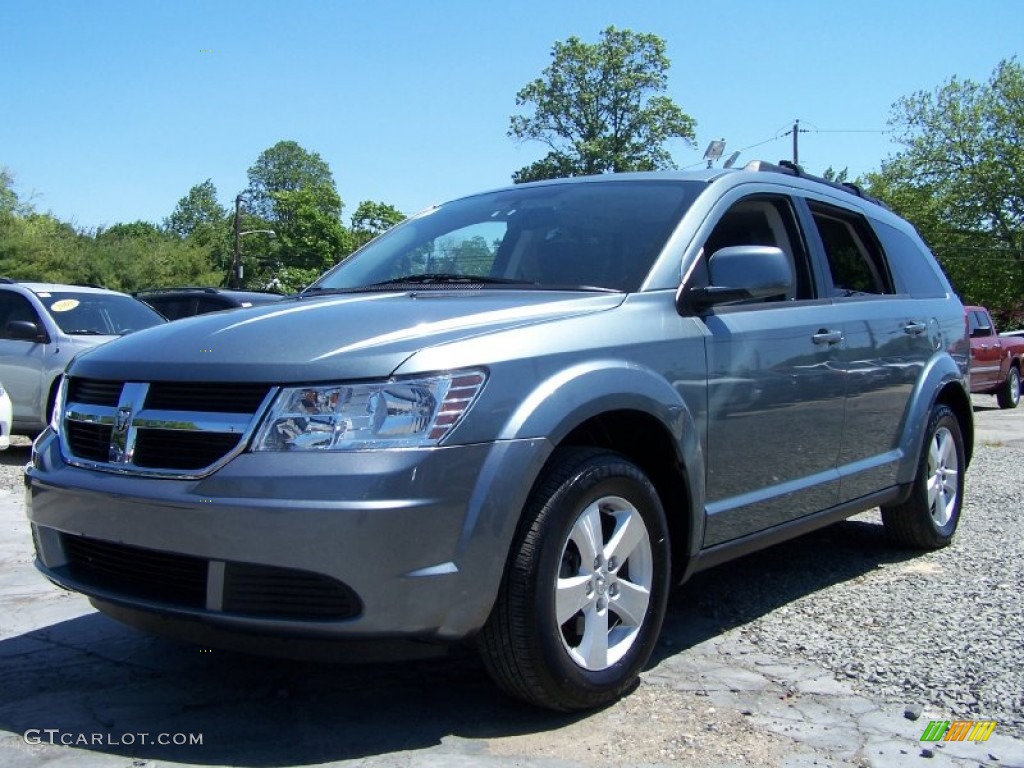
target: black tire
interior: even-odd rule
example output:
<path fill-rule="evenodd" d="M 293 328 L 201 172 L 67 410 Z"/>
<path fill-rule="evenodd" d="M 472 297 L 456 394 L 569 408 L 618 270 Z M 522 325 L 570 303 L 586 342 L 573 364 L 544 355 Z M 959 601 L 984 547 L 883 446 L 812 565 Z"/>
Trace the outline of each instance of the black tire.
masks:
<path fill-rule="evenodd" d="M 963 439 L 959 423 L 953 411 L 947 406 L 939 404 L 934 407 L 930 416 L 918 469 L 910 496 L 904 503 L 881 509 L 883 523 L 886 534 L 898 544 L 918 549 L 937 549 L 950 545 L 959 522 L 963 499 L 966 463 Z"/>
<path fill-rule="evenodd" d="M 1016 408 L 1020 401 L 1021 397 L 1021 385 L 1020 372 L 1016 367 L 1011 365 L 1006 379 L 1002 387 L 997 394 L 997 401 L 1000 408 L 1005 409 L 1011 409 Z"/>
<path fill-rule="evenodd" d="M 506 693 L 537 706 L 559 711 L 575 711 L 599 707 L 615 700 L 633 688 L 657 641 L 664 617 L 670 582 L 670 545 L 665 515 L 656 491 L 642 470 L 620 455 L 599 449 L 571 448 L 558 450 L 531 495 L 512 548 L 495 607 L 479 639 L 480 653 L 492 678 Z M 607 544 L 623 532 L 618 551 Z M 593 562 L 585 562 L 589 552 L 600 549 Z M 588 532 L 601 536 L 600 546 L 589 546 L 596 538 Z"/>

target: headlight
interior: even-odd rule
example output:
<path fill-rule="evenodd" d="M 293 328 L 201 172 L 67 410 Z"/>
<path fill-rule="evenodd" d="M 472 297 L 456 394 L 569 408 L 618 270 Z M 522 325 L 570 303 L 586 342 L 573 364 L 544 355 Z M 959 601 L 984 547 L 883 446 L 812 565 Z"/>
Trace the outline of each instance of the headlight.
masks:
<path fill-rule="evenodd" d="M 276 398 L 255 438 L 253 451 L 316 450 L 350 450 L 391 447 L 415 447 L 435 445 L 453 429 L 470 407 L 482 388 L 486 375 L 480 371 L 466 371 L 425 377 L 369 383 L 321 385 L 283 389 Z"/>
<path fill-rule="evenodd" d="M 67 384 L 67 378 L 62 375 L 57 386 L 57 392 L 50 416 L 49 425 L 54 431 L 59 433 L 60 424 L 65 398 L 65 392 Z"/>

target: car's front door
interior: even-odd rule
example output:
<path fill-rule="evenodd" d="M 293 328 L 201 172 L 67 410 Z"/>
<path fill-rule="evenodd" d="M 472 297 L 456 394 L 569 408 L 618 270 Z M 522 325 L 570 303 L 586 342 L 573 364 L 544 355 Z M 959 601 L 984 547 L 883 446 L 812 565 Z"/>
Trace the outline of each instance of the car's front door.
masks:
<path fill-rule="evenodd" d="M 13 292 L 1 291 L 0 296 L 0 382 L 8 392 L 12 403 L 13 422 L 20 425 L 35 424 L 39 418 L 44 362 L 47 352 L 47 345 L 39 342 L 13 337 L 7 333 L 8 323 L 14 321 L 33 321 L 42 329 L 42 321 L 29 301 L 22 296 Z"/>
<path fill-rule="evenodd" d="M 727 209 L 704 244 L 703 259 L 719 248 L 736 245 L 776 245 L 790 257 L 796 278 L 794 290 L 788 295 L 741 305 L 720 307 L 701 318 L 707 330 L 708 404 L 705 547 L 720 544 L 835 505 L 840 485 L 836 467 L 842 429 L 845 374 L 838 361 L 844 341 L 834 306 L 819 291 L 790 200 L 782 195 L 758 195 L 742 199 Z"/>

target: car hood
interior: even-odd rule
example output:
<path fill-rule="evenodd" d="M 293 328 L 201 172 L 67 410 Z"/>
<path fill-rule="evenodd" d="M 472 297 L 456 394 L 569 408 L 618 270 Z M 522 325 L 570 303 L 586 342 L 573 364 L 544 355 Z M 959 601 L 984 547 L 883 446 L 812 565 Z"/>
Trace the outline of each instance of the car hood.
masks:
<path fill-rule="evenodd" d="M 291 300 L 268 305 L 197 316 L 139 331 L 81 354 L 69 370 L 72 375 L 113 380 L 163 381 L 197 380 L 272 383 L 307 382 L 387 376 L 417 350 L 513 328 L 612 309 L 622 303 L 625 294 L 586 294 L 563 292 L 486 290 L 482 291 L 435 291 L 361 294 Z"/>

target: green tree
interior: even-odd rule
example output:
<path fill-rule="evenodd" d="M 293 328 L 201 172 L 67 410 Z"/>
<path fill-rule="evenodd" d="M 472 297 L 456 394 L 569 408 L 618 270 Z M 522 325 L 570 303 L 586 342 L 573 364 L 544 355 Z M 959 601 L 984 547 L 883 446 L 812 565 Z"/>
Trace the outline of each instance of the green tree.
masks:
<path fill-rule="evenodd" d="M 203 182 L 192 187 L 186 196 L 180 199 L 171 215 L 163 221 L 165 228 L 183 238 L 209 227 L 222 227 L 227 218 L 227 210 L 217 202 L 217 189 L 210 178 Z"/>
<path fill-rule="evenodd" d="M 843 169 L 838 171 L 830 165 L 825 170 L 822 175 L 823 178 L 829 181 L 842 184 L 849 181 L 848 176 L 848 167 L 844 167 Z"/>
<path fill-rule="evenodd" d="M 335 208 L 339 217 L 342 205 L 337 193 L 333 176 L 328 165 L 317 153 L 308 151 L 293 141 L 280 141 L 260 154 L 255 163 L 248 169 L 247 210 L 256 216 L 268 221 L 273 220 L 277 214 L 276 193 L 291 192 L 310 187 L 333 191 L 334 197 L 322 203 L 325 208 Z"/>
<path fill-rule="evenodd" d="M 405 219 L 405 215 L 393 206 L 382 202 L 363 201 L 358 206 L 352 217 L 350 227 L 351 245 L 355 250 Z"/>
<path fill-rule="evenodd" d="M 164 229 L 185 240 L 188 246 L 205 252 L 207 260 L 212 268 L 220 276 L 203 284 L 226 284 L 225 277 L 231 269 L 233 244 L 232 219 L 226 208 L 219 203 L 216 188 L 211 179 L 207 180 L 191 188 L 185 197 L 180 199 L 171 215 L 164 220 Z"/>
<path fill-rule="evenodd" d="M 664 94 L 670 62 L 665 53 L 665 41 L 658 36 L 611 28 L 604 29 L 597 44 L 585 43 L 575 36 L 553 45 L 551 63 L 543 72 L 543 76 L 526 85 L 516 96 L 516 106 L 530 108 L 529 114 L 512 116 L 508 136 L 521 141 L 539 141 L 550 149 L 546 157 L 512 174 L 516 183 L 546 178 L 614 172 L 675 168 L 666 144 L 673 137 L 693 145 L 695 121 Z"/>
<path fill-rule="evenodd" d="M 246 239 L 242 256 L 247 285 L 261 288 L 273 285 L 287 291 L 298 290 L 350 252 L 348 233 L 341 222 L 342 203 L 329 168 L 318 154 L 309 152 L 293 141 L 281 141 L 262 153 L 248 172 L 249 181 L 241 230 L 267 229 L 276 233 L 274 238 L 254 236 Z"/>
<path fill-rule="evenodd" d="M 221 274 L 210 258 L 209 249 L 190 238 L 182 239 L 177 234 L 145 221 L 118 224 L 97 232 L 92 238 L 86 237 L 80 246 L 85 255 L 82 281 L 128 292 L 150 288 L 180 285 L 203 285 L 218 284 Z"/>
<path fill-rule="evenodd" d="M 25 202 L 21 201 L 14 187 L 14 176 L 7 168 L 0 168 L 0 217 L 25 216 L 32 212 L 32 206 Z"/>
<path fill-rule="evenodd" d="M 882 163 L 880 171 L 867 175 L 868 190 L 915 223 L 926 240 L 932 246 L 961 296 L 970 302 L 988 305 L 1003 324 L 1024 320 L 1024 172 L 1024 69 L 1015 59 L 1000 61 L 987 83 L 953 78 L 933 91 L 921 91 L 894 103 L 889 123 L 902 149 Z"/>

